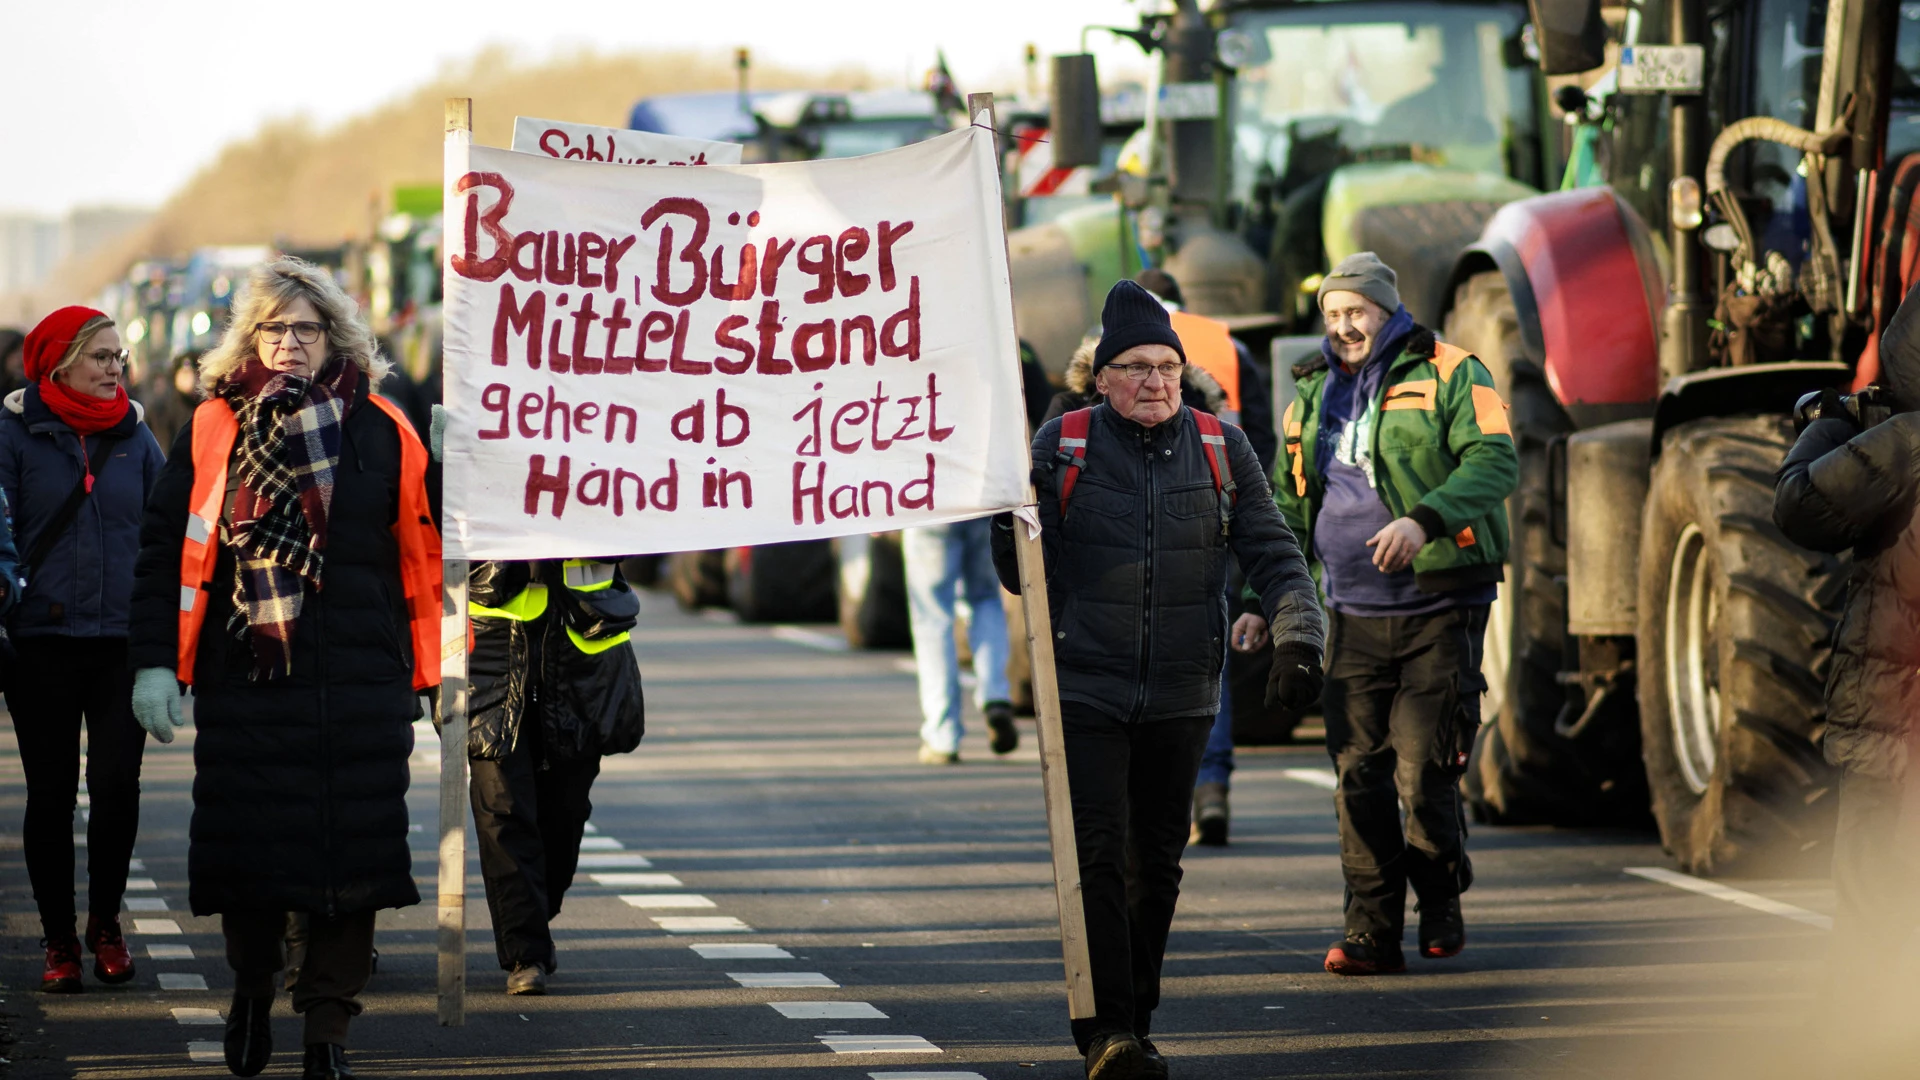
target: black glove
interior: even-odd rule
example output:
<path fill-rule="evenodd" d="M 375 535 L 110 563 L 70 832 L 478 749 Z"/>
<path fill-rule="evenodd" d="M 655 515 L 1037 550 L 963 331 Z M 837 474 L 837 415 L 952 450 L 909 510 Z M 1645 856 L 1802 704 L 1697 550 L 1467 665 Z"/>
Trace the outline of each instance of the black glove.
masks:
<path fill-rule="evenodd" d="M 1323 685 L 1319 651 L 1299 642 L 1276 643 L 1264 701 L 1270 707 L 1279 707 L 1291 712 L 1300 712 L 1319 703 Z"/>

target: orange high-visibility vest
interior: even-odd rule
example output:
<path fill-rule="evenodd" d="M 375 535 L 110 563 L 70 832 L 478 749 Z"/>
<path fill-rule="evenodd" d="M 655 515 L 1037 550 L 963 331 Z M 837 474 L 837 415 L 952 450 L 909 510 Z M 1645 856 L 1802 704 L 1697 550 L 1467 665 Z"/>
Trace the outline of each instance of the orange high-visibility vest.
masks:
<path fill-rule="evenodd" d="M 1180 340 L 1188 362 L 1195 364 L 1212 375 L 1225 391 L 1229 408 L 1237 411 L 1241 408 L 1239 358 L 1227 325 L 1219 321 L 1182 311 L 1170 313 L 1173 328 Z"/>
<path fill-rule="evenodd" d="M 238 420 L 225 400 L 216 398 L 199 405 L 194 414 L 192 444 L 194 478 L 181 560 L 177 680 L 192 684 L 200 633 L 204 622 L 218 556 L 217 530 L 224 508 L 229 461 L 238 433 Z M 393 530 L 399 543 L 400 566 L 414 652 L 413 689 L 422 690 L 440 684 L 439 638 L 442 579 L 441 540 L 428 506 L 424 480 L 428 456 L 407 418 L 388 400 L 372 394 L 368 399 L 393 421 L 401 442 L 400 508 Z"/>

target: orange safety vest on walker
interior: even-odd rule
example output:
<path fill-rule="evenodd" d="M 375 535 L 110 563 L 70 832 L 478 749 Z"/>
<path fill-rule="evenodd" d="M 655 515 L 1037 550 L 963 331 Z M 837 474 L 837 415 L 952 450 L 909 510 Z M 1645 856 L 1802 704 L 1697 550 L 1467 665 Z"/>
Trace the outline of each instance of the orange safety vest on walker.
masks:
<path fill-rule="evenodd" d="M 1241 407 L 1239 357 L 1227 325 L 1217 320 L 1182 311 L 1170 312 L 1171 324 L 1181 342 L 1187 361 L 1206 371 L 1215 378 L 1226 394 L 1228 408 L 1238 413 Z"/>
<path fill-rule="evenodd" d="M 238 434 L 238 420 L 225 400 L 214 398 L 195 409 L 191 451 L 194 474 L 180 568 L 180 603 L 176 679 L 192 684 L 199 636 L 204 622 L 218 556 L 217 528 L 223 513 L 230 457 Z M 400 566 L 414 653 L 413 687 L 417 692 L 440 684 L 439 646 L 442 573 L 440 537 L 427 504 L 424 480 L 428 457 L 409 420 L 390 401 L 371 394 L 368 399 L 394 422 L 401 444 L 400 508 L 393 530 L 399 544 Z"/>

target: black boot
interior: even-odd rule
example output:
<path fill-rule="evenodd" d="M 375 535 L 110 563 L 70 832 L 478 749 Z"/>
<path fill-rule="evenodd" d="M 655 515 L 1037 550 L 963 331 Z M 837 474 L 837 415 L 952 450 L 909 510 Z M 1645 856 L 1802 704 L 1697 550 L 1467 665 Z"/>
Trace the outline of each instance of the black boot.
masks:
<path fill-rule="evenodd" d="M 336 1044 L 322 1043 L 306 1045 L 303 1080 L 356 1080 L 356 1075 L 348 1065 L 344 1048 Z"/>
<path fill-rule="evenodd" d="M 1228 842 L 1230 815 L 1227 784 L 1209 782 L 1200 784 L 1195 788 L 1194 807 L 1194 822 L 1191 840 L 1205 846 L 1226 846 Z"/>
<path fill-rule="evenodd" d="M 272 1051 L 269 1015 L 273 999 L 249 997 L 236 994 L 232 1000 L 226 1021 L 223 1047 L 226 1064 L 233 1075 L 251 1077 L 261 1073 L 269 1061 Z"/>
<path fill-rule="evenodd" d="M 1464 948 L 1466 935 L 1459 897 L 1453 897 L 1446 900 L 1420 904 L 1419 938 L 1421 956 L 1431 959 L 1456 957 Z"/>
<path fill-rule="evenodd" d="M 984 715 L 991 735 L 990 748 L 995 755 L 1005 755 L 1017 749 L 1019 741 L 1018 731 L 1015 724 L 1011 705 L 1007 702 L 995 701 L 984 704 Z"/>

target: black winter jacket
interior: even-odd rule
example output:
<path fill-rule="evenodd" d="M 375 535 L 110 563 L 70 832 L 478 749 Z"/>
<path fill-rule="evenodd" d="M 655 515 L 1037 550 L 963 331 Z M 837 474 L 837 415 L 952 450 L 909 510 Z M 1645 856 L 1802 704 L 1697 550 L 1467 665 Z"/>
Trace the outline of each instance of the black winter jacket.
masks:
<path fill-rule="evenodd" d="M 561 561 L 474 562 L 469 569 L 469 602 L 498 609 L 536 584 L 546 588 L 547 604 L 539 618 L 523 621 L 484 617 L 474 619 L 474 644 L 469 659 L 469 757 L 492 760 L 503 758 L 524 738 L 523 724 L 531 708 L 541 721 L 539 745 L 542 761 L 563 761 L 590 754 L 607 755 L 629 752 L 639 745 L 645 729 L 643 690 L 635 652 L 626 642 L 589 655 L 574 646 L 568 631 L 592 643 L 626 633 L 636 624 L 640 602 L 614 563 L 612 584 L 599 590 L 567 589 Z"/>
<path fill-rule="evenodd" d="M 1324 620 L 1306 562 L 1280 514 L 1254 451 L 1238 427 L 1222 424 L 1237 498 L 1228 535 L 1222 534 L 1219 502 L 1191 408 L 1149 430 L 1100 405 L 1093 409 L 1085 460 L 1062 523 L 1058 487 L 1067 470 L 1056 467 L 1060 420 L 1050 421 L 1036 434 L 1031 450 L 1037 485 L 1060 697 L 1129 721 L 1212 715 L 1217 712 L 1230 616 L 1226 590 L 1229 558 L 1237 558 L 1271 625 L 1275 639 L 1324 650 Z M 1019 584 L 1012 533 L 994 530 L 994 560 L 1004 586 L 1017 593 Z"/>
<path fill-rule="evenodd" d="M 308 594 L 294 632 L 291 675 L 273 681 L 249 682 L 250 644 L 227 631 L 235 560 L 229 547 L 220 549 L 194 669 L 195 774 L 188 869 L 191 907 L 196 915 L 249 910 L 335 914 L 417 904 L 405 801 L 419 700 L 412 688 L 413 657 L 394 523 L 398 517 L 401 443 L 396 425 L 368 401 L 362 380 L 346 420 L 329 519 L 324 588 Z M 181 556 L 194 473 L 191 421 L 181 428 L 148 503 L 135 575 L 130 655 L 133 667 L 175 669 Z M 227 513 L 239 478 L 229 469 Z"/>

